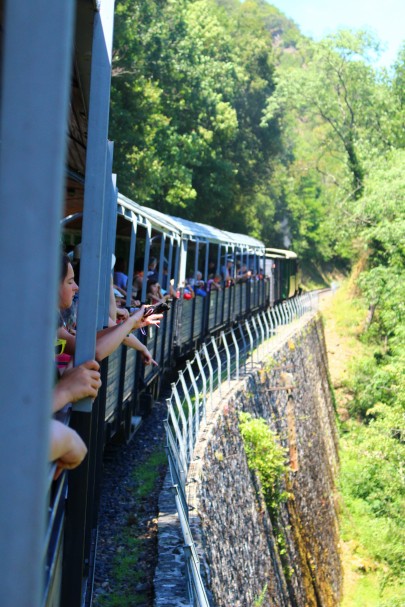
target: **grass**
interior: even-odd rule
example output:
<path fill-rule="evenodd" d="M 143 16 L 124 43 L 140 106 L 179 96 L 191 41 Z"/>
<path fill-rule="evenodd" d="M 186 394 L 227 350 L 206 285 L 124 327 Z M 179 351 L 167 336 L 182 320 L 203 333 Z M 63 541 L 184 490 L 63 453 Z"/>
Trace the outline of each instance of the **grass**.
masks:
<path fill-rule="evenodd" d="M 402 525 L 387 514 L 378 513 L 378 499 L 384 507 L 386 500 L 394 505 L 399 504 L 399 497 L 389 483 L 384 483 L 390 461 L 388 452 L 381 447 L 376 450 L 375 435 L 373 440 L 371 430 L 350 418 L 341 424 L 340 456 L 341 460 L 340 486 L 341 490 L 341 523 L 342 557 L 344 573 L 344 594 L 341 607 L 399 607 L 405 604 L 405 586 L 399 567 L 403 547 L 401 541 Z M 335 295 L 331 304 L 324 309 L 324 315 L 332 381 L 335 386 L 338 408 L 350 404 L 350 385 L 354 377 L 356 361 L 372 356 L 373 346 L 366 343 L 362 336 L 362 330 L 367 311 L 361 300 L 355 296 L 353 286 L 347 281 Z M 385 488 L 379 492 L 379 485 Z"/>
<path fill-rule="evenodd" d="M 160 470 L 167 462 L 166 453 L 160 448 L 151 453 L 149 457 L 136 468 L 132 475 L 129 497 L 136 500 L 133 513 L 129 514 L 126 525 L 115 539 L 116 550 L 109 579 L 110 585 L 113 589 L 111 592 L 97 597 L 95 603 L 96 607 L 135 607 L 139 605 L 151 604 L 150 594 L 136 587 L 148 581 L 146 577 L 144 563 L 147 550 L 153 540 L 153 536 L 148 529 L 142 529 L 138 523 L 137 515 L 138 507 L 157 487 L 160 477 Z"/>

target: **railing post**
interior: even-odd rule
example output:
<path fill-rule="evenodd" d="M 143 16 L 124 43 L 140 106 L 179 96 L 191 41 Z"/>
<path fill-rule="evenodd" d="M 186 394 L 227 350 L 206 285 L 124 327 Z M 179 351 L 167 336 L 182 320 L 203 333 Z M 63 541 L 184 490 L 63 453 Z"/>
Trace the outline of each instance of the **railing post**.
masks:
<path fill-rule="evenodd" d="M 244 371 L 246 374 L 246 369 L 247 349 L 247 345 L 245 336 L 243 330 L 242 326 L 239 322 L 238 325 L 241 337 L 243 342 L 244 352 L 244 358 L 243 356 L 244 364 Z"/>
<path fill-rule="evenodd" d="M 253 358 L 254 344 L 252 335 L 249 324 L 248 320 L 246 318 L 245 323 L 246 329 L 249 337 L 251 350 L 250 349 L 251 359 L 251 365 L 253 368 Z"/>
<path fill-rule="evenodd" d="M 236 380 L 239 380 L 239 358 L 240 360 L 239 346 L 233 328 L 231 328 L 231 333 L 233 341 L 235 347 L 236 365 Z"/>
<path fill-rule="evenodd" d="M 271 330 L 267 321 L 266 315 L 264 311 L 262 311 L 262 317 L 264 325 L 266 329 L 266 340 L 268 340 L 270 338 L 271 334 Z"/>
<path fill-rule="evenodd" d="M 281 314 L 279 309 L 280 305 L 278 303 L 275 307 L 274 305 L 274 312 L 277 317 L 278 322 L 278 326 L 281 326 L 283 323 L 283 319 L 281 318 Z"/>
<path fill-rule="evenodd" d="M 276 327 L 274 321 L 273 313 L 271 308 L 268 308 L 267 313 L 267 317 L 269 321 L 271 336 L 276 334 Z"/>
<path fill-rule="evenodd" d="M 261 343 L 259 332 L 257 326 L 256 317 L 252 315 L 251 321 L 252 319 L 252 324 L 255 332 L 256 338 L 256 342 L 257 346 L 256 349 L 256 353 L 257 363 L 260 359 L 260 354 L 259 354 Z"/>
<path fill-rule="evenodd" d="M 179 379 L 182 386 L 184 395 L 187 402 L 188 408 L 188 421 L 189 443 L 189 461 L 191 461 L 194 448 L 195 440 L 194 440 L 193 407 L 188 388 L 184 376 L 182 369 L 179 372 Z"/>
<path fill-rule="evenodd" d="M 231 377 L 231 371 L 230 366 L 231 368 L 231 362 L 230 353 L 228 345 L 224 331 L 221 331 L 220 335 L 223 342 L 226 353 L 227 359 L 227 372 L 228 386 L 230 385 Z"/>
<path fill-rule="evenodd" d="M 208 350 L 206 343 L 204 343 L 202 347 L 207 363 L 209 369 L 210 379 L 210 398 L 211 406 L 212 408 L 213 400 L 213 390 L 214 376 L 213 369 L 209 355 Z"/>
<path fill-rule="evenodd" d="M 302 302 L 303 297 L 302 295 L 298 297 L 297 303 L 299 310 L 299 316 L 302 317 L 303 313 L 303 300 Z"/>
<path fill-rule="evenodd" d="M 262 338 L 262 342 L 261 343 L 263 344 L 265 340 L 265 334 L 263 324 L 261 320 L 260 313 L 259 311 L 259 313 L 257 316 L 257 322 L 259 325 L 261 333 Z"/>
<path fill-rule="evenodd" d="M 197 351 L 195 354 L 195 356 L 200 373 L 203 385 L 203 414 L 204 424 L 206 421 L 206 409 L 207 387 L 207 380 L 205 374 L 204 368 L 201 360 L 200 353 Z"/>
<path fill-rule="evenodd" d="M 191 594 L 190 599 L 193 601 L 193 605 L 198 605 L 198 607 L 210 607 L 200 573 L 199 561 L 189 525 L 187 516 L 184 510 L 177 486 L 173 486 L 172 490 L 173 490 L 180 523 L 185 544 L 184 548 L 186 559 L 188 563 L 191 574 L 191 578 L 192 585 L 188 587 L 191 589 Z"/>
<path fill-rule="evenodd" d="M 288 319 L 286 314 L 285 303 L 283 302 L 279 304 L 280 317 L 281 316 L 283 321 L 283 325 L 289 324 L 288 323 Z"/>
<path fill-rule="evenodd" d="M 184 443 L 182 439 L 181 432 L 171 404 L 170 399 L 167 399 L 168 403 L 168 419 L 166 422 L 166 433 L 171 451 L 176 456 L 179 472 L 179 476 L 184 490 L 187 476 L 187 460 Z M 177 448 L 171 431 L 169 425 L 169 418 L 173 426 L 179 448 Z"/>
<path fill-rule="evenodd" d="M 191 362 L 188 360 L 186 364 L 190 377 L 193 387 L 195 395 L 195 435 L 196 441 L 198 436 L 200 424 L 200 404 L 199 393 L 194 374 L 192 369 Z"/>
<path fill-rule="evenodd" d="M 222 396 L 221 390 L 222 376 L 222 365 L 217 345 L 215 341 L 214 337 L 211 336 L 211 342 L 213 346 L 214 352 L 216 356 L 217 360 L 218 368 L 218 387 L 219 395 Z"/>
<path fill-rule="evenodd" d="M 173 394 L 175 398 L 176 405 L 182 422 L 182 434 L 185 451 L 187 455 L 187 444 L 190 444 L 190 440 L 188 436 L 188 428 L 187 421 L 180 398 L 178 392 L 176 384 L 172 383 L 171 385 Z M 192 449 L 187 460 L 187 461 L 191 460 Z"/>
<path fill-rule="evenodd" d="M 287 323 L 291 323 L 293 319 L 293 318 L 289 302 L 289 300 L 286 300 L 285 305 L 285 312 L 287 320 Z"/>
<path fill-rule="evenodd" d="M 297 297 L 294 297 L 292 300 L 292 302 L 294 310 L 295 317 L 298 318 L 299 314 L 298 312 L 297 301 Z"/>

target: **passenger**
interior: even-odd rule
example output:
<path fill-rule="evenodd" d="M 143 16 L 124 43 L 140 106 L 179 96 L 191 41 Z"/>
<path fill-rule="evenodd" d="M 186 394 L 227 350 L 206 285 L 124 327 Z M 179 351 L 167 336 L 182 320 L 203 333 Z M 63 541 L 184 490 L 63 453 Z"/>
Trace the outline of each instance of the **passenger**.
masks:
<path fill-rule="evenodd" d="M 115 264 L 114 268 L 113 281 L 115 286 L 122 290 L 126 293 L 128 280 L 128 277 L 126 273 L 125 262 L 122 257 L 118 257 Z"/>
<path fill-rule="evenodd" d="M 50 431 L 50 441 L 49 460 L 56 463 L 56 471 L 54 475 L 54 480 L 56 480 L 64 470 L 70 470 L 76 468 L 84 459 L 87 453 L 87 447 L 77 432 L 67 426 L 61 422 L 56 420 L 51 420 Z"/>
<path fill-rule="evenodd" d="M 171 295 L 162 293 L 160 285 L 156 279 L 152 278 L 153 279 L 148 279 L 147 286 L 147 294 L 146 296 L 149 302 L 154 305 L 158 303 L 162 303 L 167 301 Z"/>
<path fill-rule="evenodd" d="M 149 261 L 147 276 L 148 280 L 151 279 L 158 280 L 158 276 L 157 265 L 158 261 L 156 257 L 151 257 Z"/>
<path fill-rule="evenodd" d="M 225 264 L 222 266 L 221 270 L 221 274 L 223 281 L 224 286 L 227 287 L 231 286 L 233 284 L 232 275 L 232 269 L 234 261 L 232 257 L 228 257 Z"/>
<path fill-rule="evenodd" d="M 144 307 L 142 306 L 139 310 L 122 322 L 102 330 L 97 333 L 95 358 L 100 361 L 108 356 L 119 347 L 128 334 L 137 329 L 152 325 L 159 325 L 162 314 L 154 314 L 144 318 Z M 68 257 L 65 254 L 62 259 L 61 280 L 59 294 L 59 306 L 61 310 L 68 308 L 72 303 L 73 297 L 78 291 L 78 287 L 74 279 L 74 272 Z M 63 322 L 58 331 L 58 339 L 66 339 L 65 353 L 74 355 L 76 341 L 75 336 L 69 333 Z"/>
<path fill-rule="evenodd" d="M 188 300 L 193 299 L 195 298 L 195 294 L 194 290 L 192 286 L 186 282 L 184 283 L 183 294 L 183 298 Z"/>
<path fill-rule="evenodd" d="M 123 344 L 139 352 L 145 365 L 151 364 L 157 366 L 159 365 L 153 358 L 150 352 L 142 342 L 132 334 L 130 334 L 123 340 Z M 112 326 L 127 319 L 129 315 L 127 308 L 117 308 L 115 298 L 113 294 L 114 290 L 111 283 L 110 290 L 109 324 L 109 326 Z"/>
<path fill-rule="evenodd" d="M 215 291 L 221 291 L 222 289 L 221 282 L 221 278 L 220 274 L 214 274 L 216 275 L 211 275 L 207 283 L 207 290 L 208 292 Z"/>
<path fill-rule="evenodd" d="M 196 278 L 191 278 L 188 280 L 188 284 L 192 287 L 195 293 L 195 295 L 200 295 L 198 296 L 206 297 L 207 293 L 205 286 L 205 282 L 202 279 L 202 274 L 199 270 L 196 273 Z"/>
<path fill-rule="evenodd" d="M 135 300 L 141 301 L 143 281 L 144 274 L 143 269 L 143 260 L 137 260 L 135 266 L 133 280 L 133 286 L 132 295 Z"/>
<path fill-rule="evenodd" d="M 246 282 L 250 280 L 252 276 L 252 272 L 247 268 L 246 264 L 242 264 L 236 275 L 236 282 Z"/>
<path fill-rule="evenodd" d="M 172 282 L 169 278 L 167 264 L 164 264 L 162 277 L 162 281 L 161 290 L 164 295 L 169 293 L 170 298 L 174 299 L 178 299 L 178 294 L 174 289 Z"/>

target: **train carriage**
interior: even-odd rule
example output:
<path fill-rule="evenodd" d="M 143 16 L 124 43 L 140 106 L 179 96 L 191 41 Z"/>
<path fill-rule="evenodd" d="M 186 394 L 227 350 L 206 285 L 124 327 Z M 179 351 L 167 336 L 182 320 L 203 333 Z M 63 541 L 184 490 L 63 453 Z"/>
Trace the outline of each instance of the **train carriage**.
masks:
<path fill-rule="evenodd" d="M 97 542 L 98 493 L 102 472 L 102 459 L 105 442 L 118 434 L 128 441 L 135 429 L 134 421 L 158 395 L 164 373 L 202 341 L 283 297 L 290 297 L 294 289 L 294 258 L 267 251 L 258 239 L 171 216 L 141 206 L 116 191 L 120 181 L 112 174 L 113 144 L 108 141 L 108 127 L 114 0 L 77 0 L 71 3 L 39 0 L 23 3 L 0 1 L 0 17 L 4 37 L 1 53 L 2 80 L 0 184 L 1 200 L 0 243 L 3 263 L 2 278 L 3 294 L 17 283 L 24 288 L 24 312 L 11 323 L 8 298 L 1 300 L 1 337 L 1 384 L 3 397 L 1 456 L 9 465 L 2 470 L 1 485 L 7 488 L 0 509 L 2 573 L 0 604 L 7 606 L 81 607 L 91 601 L 94 553 Z M 95 357 L 95 334 L 108 323 L 112 255 L 124 258 L 130 282 L 139 259 L 145 278 L 151 256 L 158 259 L 158 282 L 162 282 L 165 272 L 178 296 L 158 329 L 151 329 L 142 339 L 160 366 L 144 368 L 138 354 L 122 345 L 102 365 L 103 386 L 95 403 L 86 398 L 71 409 L 70 422 L 88 445 L 88 456 L 75 471 L 63 474 L 57 483 L 52 482 L 54 468 L 47 462 L 52 394 L 59 251 L 60 240 L 73 247 L 81 243 L 80 302 L 77 323 L 76 365 Z M 220 273 L 230 259 L 233 267 L 224 289 L 188 300 L 184 298 L 184 282 L 201 271 L 205 282 L 211 274 Z M 266 259 L 271 259 L 279 270 L 266 272 Z M 246 276 L 238 277 L 238 267 L 247 266 Z M 146 300 L 146 282 L 144 278 L 140 298 Z M 281 262 L 285 258 L 292 263 L 287 272 Z M 130 288 L 125 303 L 132 308 Z"/>

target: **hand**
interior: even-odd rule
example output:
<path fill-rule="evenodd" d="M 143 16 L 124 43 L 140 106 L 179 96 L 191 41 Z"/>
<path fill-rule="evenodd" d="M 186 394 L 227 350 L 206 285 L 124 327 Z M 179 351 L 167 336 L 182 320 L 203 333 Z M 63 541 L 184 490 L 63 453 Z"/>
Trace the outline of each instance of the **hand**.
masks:
<path fill-rule="evenodd" d="M 54 392 L 54 411 L 61 409 L 65 405 L 70 402 L 74 402 L 87 397 L 96 398 L 101 382 L 98 362 L 94 360 L 90 360 L 76 367 L 66 370 L 60 380 L 55 387 Z"/>
<path fill-rule="evenodd" d="M 127 309 L 125 308 L 117 308 L 116 313 L 117 315 L 117 319 L 125 320 L 129 317 L 129 313 Z"/>
<path fill-rule="evenodd" d="M 68 469 L 68 470 L 76 468 L 83 460 L 87 453 L 87 447 L 79 435 L 72 429 L 60 422 L 55 420 L 51 420 L 50 455 L 50 460 L 55 462 L 57 467 L 54 476 L 55 481 L 59 477 L 63 470 Z"/>
<path fill-rule="evenodd" d="M 142 306 L 138 311 L 134 313 L 131 317 L 133 320 L 133 326 L 132 330 L 154 325 L 159 327 L 160 321 L 163 317 L 163 314 L 151 314 L 150 316 L 144 317 L 145 310 L 145 306 Z"/>
<path fill-rule="evenodd" d="M 147 366 L 151 364 L 155 366 L 159 366 L 157 362 L 153 359 L 151 354 L 147 348 L 145 347 L 143 351 L 141 353 L 142 359 L 144 364 Z"/>

